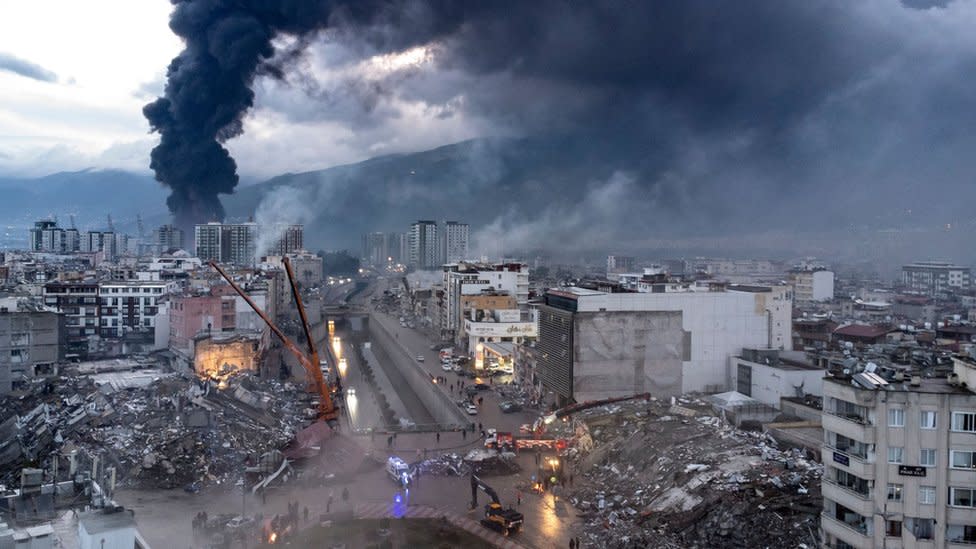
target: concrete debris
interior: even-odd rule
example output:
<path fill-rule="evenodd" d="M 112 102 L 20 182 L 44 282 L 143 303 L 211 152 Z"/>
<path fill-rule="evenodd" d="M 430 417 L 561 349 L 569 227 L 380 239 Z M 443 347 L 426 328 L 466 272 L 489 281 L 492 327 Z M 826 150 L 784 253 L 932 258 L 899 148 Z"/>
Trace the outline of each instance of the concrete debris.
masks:
<path fill-rule="evenodd" d="M 118 484 L 146 488 L 185 487 L 194 491 L 203 486 L 238 481 L 247 466 L 257 466 L 261 456 L 286 445 L 303 425 L 303 409 L 309 406 L 307 392 L 291 384 L 264 379 L 245 373 L 236 374 L 219 383 L 169 374 L 163 375 L 146 365 L 134 372 L 111 371 L 112 379 L 106 382 L 104 368 L 93 372 L 65 371 L 60 378 L 36 382 L 23 393 L 0 400 L 0 417 L 8 418 L 0 424 L 0 484 L 15 485 L 20 468 L 32 462 L 48 468 L 55 453 L 65 456 L 68 447 L 77 455 L 98 456 L 103 467 L 115 467 Z"/>
<path fill-rule="evenodd" d="M 820 485 L 822 466 L 799 449 L 783 449 L 767 434 L 738 430 L 715 415 L 706 401 L 687 395 L 673 402 L 627 403 L 588 410 L 577 417 L 577 432 L 587 433 L 592 449 L 566 453 L 566 459 L 573 463 L 575 478 L 569 485 L 569 500 L 578 510 L 583 521 L 583 546 L 670 548 L 730 548 L 737 547 L 778 548 L 820 545 L 818 514 L 821 506 Z"/>

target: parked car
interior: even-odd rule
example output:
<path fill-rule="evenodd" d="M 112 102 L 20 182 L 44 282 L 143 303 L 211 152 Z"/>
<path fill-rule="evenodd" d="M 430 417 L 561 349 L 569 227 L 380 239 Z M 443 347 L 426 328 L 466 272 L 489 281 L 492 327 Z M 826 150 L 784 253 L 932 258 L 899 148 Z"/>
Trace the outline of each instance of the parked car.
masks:
<path fill-rule="evenodd" d="M 508 401 L 504 401 L 499 403 L 499 407 L 503 413 L 511 413 L 521 411 L 522 409 L 521 405 L 515 402 Z"/>
<path fill-rule="evenodd" d="M 477 383 L 474 387 L 475 389 L 480 391 L 482 390 L 486 390 L 490 389 L 490 385 L 482 383 Z"/>
<path fill-rule="evenodd" d="M 417 354 L 416 359 L 419 362 L 423 362 L 425 361 L 425 357 L 422 355 L 418 355 Z"/>
<path fill-rule="evenodd" d="M 466 403 L 465 407 L 465 411 L 470 415 L 477 415 L 478 411 L 477 406 L 471 403 Z"/>
<path fill-rule="evenodd" d="M 448 363 L 442 363 L 441 366 L 442 370 L 447 371 L 452 371 L 452 368 L 450 364 Z"/>
<path fill-rule="evenodd" d="M 455 364 L 451 366 L 451 370 L 455 373 L 460 375 L 463 371 L 463 370 L 459 365 Z"/>

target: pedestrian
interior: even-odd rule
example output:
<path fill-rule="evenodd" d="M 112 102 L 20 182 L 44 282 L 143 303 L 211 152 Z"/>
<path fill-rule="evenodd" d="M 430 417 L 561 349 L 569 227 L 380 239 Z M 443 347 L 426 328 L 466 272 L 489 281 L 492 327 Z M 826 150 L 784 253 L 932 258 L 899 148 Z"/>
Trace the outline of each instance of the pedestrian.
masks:
<path fill-rule="evenodd" d="M 388 448 L 392 447 L 393 436 L 388 436 L 387 440 L 387 444 Z"/>
<path fill-rule="evenodd" d="M 572 537 L 569 541 L 569 549 L 576 549 L 575 541 Z"/>
<path fill-rule="evenodd" d="M 517 506 L 520 506 L 521 504 L 522 499 L 522 495 L 520 490 L 517 490 Z"/>
<path fill-rule="evenodd" d="M 262 504 L 266 504 L 266 501 L 267 493 L 266 489 L 262 489 L 261 491 L 262 497 Z"/>
<path fill-rule="evenodd" d="M 483 430 L 483 426 L 481 422 L 479 422 L 478 425 L 478 429 L 484 432 Z"/>
<path fill-rule="evenodd" d="M 331 513 L 331 506 L 333 502 L 333 496 L 331 491 L 327 501 L 327 513 Z"/>
<path fill-rule="evenodd" d="M 343 502 L 347 502 L 349 497 L 348 487 L 344 487 L 343 489 L 342 496 Z"/>
<path fill-rule="evenodd" d="M 307 506 L 305 506 L 304 509 L 304 520 L 307 524 L 309 520 L 309 510 Z"/>
<path fill-rule="evenodd" d="M 462 430 L 462 439 L 465 440 L 466 440 L 466 436 L 467 430 Z"/>
<path fill-rule="evenodd" d="M 574 538 L 576 539 L 575 540 L 577 549 L 581 548 L 581 543 L 578 536 Z"/>
<path fill-rule="evenodd" d="M 436 434 L 436 442 L 439 443 L 440 441 L 440 435 L 439 430 Z"/>

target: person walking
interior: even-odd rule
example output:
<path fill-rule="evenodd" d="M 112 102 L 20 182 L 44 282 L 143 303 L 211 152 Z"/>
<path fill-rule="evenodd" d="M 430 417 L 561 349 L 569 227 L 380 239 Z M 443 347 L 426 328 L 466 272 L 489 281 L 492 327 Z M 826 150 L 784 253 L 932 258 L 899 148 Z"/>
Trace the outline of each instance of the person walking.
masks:
<path fill-rule="evenodd" d="M 344 486 L 342 493 L 342 498 L 344 503 L 348 501 L 349 495 L 348 488 Z"/>
<path fill-rule="evenodd" d="M 517 506 L 519 506 L 520 507 L 522 499 L 522 495 L 520 490 L 517 490 Z"/>
<path fill-rule="evenodd" d="M 436 433 L 436 441 L 439 445 L 440 439 L 440 435 L 439 431 L 437 432 Z"/>
<path fill-rule="evenodd" d="M 465 440 L 466 440 L 466 436 L 467 430 L 462 430 L 462 439 Z"/>
<path fill-rule="evenodd" d="M 305 506 L 304 509 L 304 519 L 305 523 L 308 523 L 309 519 L 309 510 L 307 506 Z"/>
<path fill-rule="evenodd" d="M 569 543 L 569 549 L 576 549 L 576 546 L 574 538 L 570 538 Z"/>

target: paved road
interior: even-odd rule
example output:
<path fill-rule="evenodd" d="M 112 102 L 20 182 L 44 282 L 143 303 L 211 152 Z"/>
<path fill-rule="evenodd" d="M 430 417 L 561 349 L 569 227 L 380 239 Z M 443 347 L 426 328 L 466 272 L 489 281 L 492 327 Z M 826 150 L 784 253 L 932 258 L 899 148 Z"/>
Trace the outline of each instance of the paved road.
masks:
<path fill-rule="evenodd" d="M 439 385 L 438 388 L 448 393 L 454 401 L 465 398 L 463 392 L 458 389 L 459 382 L 463 380 L 466 385 L 474 384 L 474 380 L 462 377 L 452 372 L 447 372 L 441 369 L 438 351 L 430 350 L 431 342 L 418 330 L 401 327 L 397 318 L 390 315 L 373 310 L 370 317 L 371 322 L 380 322 L 390 333 L 395 335 L 396 341 L 407 349 L 411 357 L 421 355 L 426 357 L 422 365 L 431 375 L 447 377 L 449 382 L 445 385 Z M 510 431 L 517 432 L 520 425 L 533 422 L 538 415 L 528 412 L 522 412 L 503 414 L 498 406 L 499 396 L 491 391 L 483 391 L 479 395 L 485 399 L 474 421 L 482 424 L 484 429 L 492 427 L 502 431 Z M 449 389 L 454 384 L 454 390 Z"/>
<path fill-rule="evenodd" d="M 352 509 L 357 504 L 393 503 L 397 493 L 408 504 L 429 505 L 452 513 L 467 514 L 476 519 L 487 500 L 479 493 L 478 512 L 470 512 L 470 485 L 467 477 L 422 477 L 407 492 L 400 492 L 382 469 L 342 479 L 346 483 L 328 487 L 307 486 L 300 479 L 270 491 L 265 504 L 260 498 L 249 494 L 243 497 L 239 489 L 214 487 L 192 495 L 179 490 L 142 491 L 118 489 L 117 498 L 121 504 L 135 510 L 139 528 L 154 547 L 194 547 L 190 526 L 194 515 L 203 509 L 210 515 L 240 512 L 244 505 L 248 514 L 261 513 L 266 517 L 286 512 L 288 501 L 298 501 L 301 507 L 308 507 L 313 518 L 324 512 L 330 492 L 334 500 L 332 511 Z M 514 539 L 528 546 L 543 549 L 567 547 L 576 520 L 572 507 L 560 499 L 554 507 L 552 496 L 539 496 L 523 491 L 522 505 L 518 508 L 525 516 L 525 530 Z M 398 436 L 395 449 L 387 450 L 385 437 L 357 436 L 358 443 L 365 448 L 373 447 L 380 455 L 393 454 L 412 460 L 419 449 L 427 448 L 429 454 L 437 452 L 456 452 L 462 454 L 471 448 L 481 446 L 481 440 L 463 439 L 459 433 L 444 432 L 438 442 L 434 433 L 402 434 Z M 504 504 L 516 505 L 516 486 L 527 485 L 534 466 L 533 456 L 527 453 L 518 457 L 523 473 L 501 477 L 489 477 L 485 480 L 495 488 Z M 343 487 L 349 488 L 350 500 L 343 503 L 340 496 Z"/>

